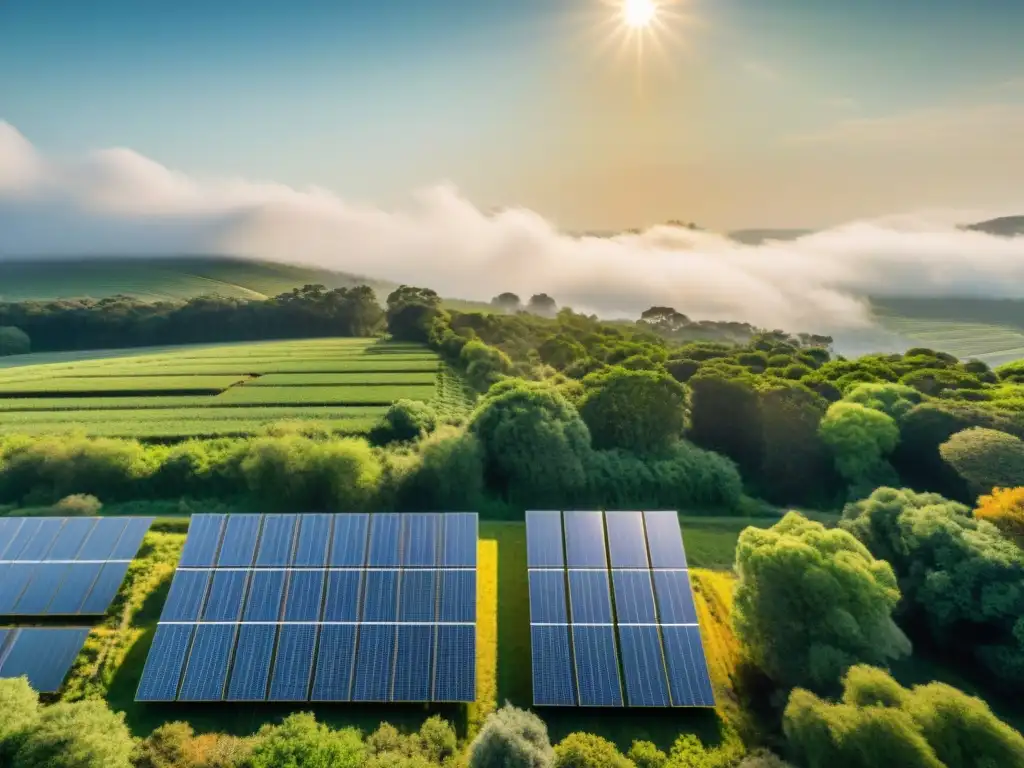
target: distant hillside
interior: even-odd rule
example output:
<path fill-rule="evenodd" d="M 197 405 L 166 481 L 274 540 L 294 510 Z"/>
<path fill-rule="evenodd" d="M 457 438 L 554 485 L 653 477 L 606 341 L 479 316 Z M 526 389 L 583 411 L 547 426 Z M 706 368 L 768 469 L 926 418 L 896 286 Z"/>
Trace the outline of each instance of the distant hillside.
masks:
<path fill-rule="evenodd" d="M 965 225 L 965 229 L 983 232 L 994 235 L 1009 237 L 1024 235 L 1024 215 L 1010 216 L 997 218 L 973 224 Z"/>
<path fill-rule="evenodd" d="M 746 229 L 729 232 L 728 236 L 734 240 L 747 245 L 759 245 L 769 240 L 784 241 L 792 241 L 809 234 L 813 234 L 815 230 L 807 229 Z"/>
<path fill-rule="evenodd" d="M 207 294 L 219 294 L 224 296 L 258 298 L 275 295 L 306 284 L 322 284 L 330 288 L 369 284 L 380 292 L 390 289 L 390 284 L 318 268 L 222 257 L 188 256 L 190 257 L 0 260 L 0 301 L 89 297 L 98 298 L 121 294 L 152 300 L 180 299 Z"/>

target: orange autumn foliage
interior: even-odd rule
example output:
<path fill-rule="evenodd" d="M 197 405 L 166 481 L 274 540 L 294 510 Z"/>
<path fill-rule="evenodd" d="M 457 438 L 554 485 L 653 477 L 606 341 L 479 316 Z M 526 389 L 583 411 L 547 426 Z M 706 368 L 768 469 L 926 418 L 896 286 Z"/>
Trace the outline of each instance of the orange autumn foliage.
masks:
<path fill-rule="evenodd" d="M 1013 488 L 994 488 L 992 494 L 983 496 L 978 499 L 978 505 L 974 512 L 974 518 L 990 522 L 999 528 L 1001 532 L 1019 546 L 1024 548 L 1024 486 Z"/>

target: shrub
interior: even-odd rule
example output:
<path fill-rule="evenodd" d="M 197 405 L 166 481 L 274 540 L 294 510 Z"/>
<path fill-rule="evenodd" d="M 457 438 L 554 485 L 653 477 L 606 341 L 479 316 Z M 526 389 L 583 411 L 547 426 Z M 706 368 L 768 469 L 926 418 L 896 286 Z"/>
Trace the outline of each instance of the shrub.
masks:
<path fill-rule="evenodd" d="M 633 742 L 626 756 L 639 768 L 664 768 L 668 759 L 666 754 L 658 748 L 654 743 L 648 741 L 638 740 Z"/>
<path fill-rule="evenodd" d="M 896 446 L 899 440 L 899 430 L 894 420 L 882 412 L 851 402 L 841 401 L 830 406 L 820 424 L 819 431 L 822 438 L 832 451 L 837 472 L 854 487 L 876 486 L 880 483 L 894 480 L 894 473 L 886 458 Z"/>
<path fill-rule="evenodd" d="M 361 768 L 366 757 L 366 750 L 358 730 L 351 728 L 335 730 L 317 722 L 311 713 L 298 713 L 287 716 L 279 725 L 264 725 L 257 734 L 250 762 L 253 768 Z"/>
<path fill-rule="evenodd" d="M 97 515 L 102 508 L 102 503 L 94 496 L 86 494 L 72 494 L 58 501 L 53 507 L 54 513 L 61 516 L 90 516 Z"/>
<path fill-rule="evenodd" d="M 438 416 L 435 410 L 426 402 L 402 399 L 396 402 L 389 407 L 380 426 L 372 431 L 371 438 L 375 443 L 380 444 L 413 440 L 423 434 L 434 432 L 438 423 Z"/>
<path fill-rule="evenodd" d="M 35 726 L 39 718 L 39 708 L 38 695 L 30 686 L 26 677 L 0 679 L 0 711 L 3 715 L 0 719 L 0 765 L 7 765 L 10 758 L 17 750 L 28 731 Z"/>
<path fill-rule="evenodd" d="M 1016 543 L 1019 547 L 1024 548 L 1024 486 L 1014 488 L 994 488 L 991 495 L 983 496 L 979 498 L 977 507 L 974 511 L 975 518 L 989 522 L 996 526 L 1005 536 Z"/>
<path fill-rule="evenodd" d="M 554 749 L 554 768 L 633 768 L 632 763 L 620 753 L 614 744 L 601 736 L 587 733 L 572 733 L 565 737 Z"/>
<path fill-rule="evenodd" d="M 663 451 L 680 438 L 684 427 L 686 393 L 684 387 L 668 374 L 645 370 L 628 370 L 618 366 L 604 372 L 592 374 L 584 379 L 585 394 L 578 411 L 590 430 L 594 447 L 599 449 L 620 448 L 640 453 Z"/>
<path fill-rule="evenodd" d="M 480 731 L 469 747 L 469 768 L 551 768 L 554 758 L 554 753 L 549 740 L 546 726 L 542 720 L 532 713 L 507 705 L 488 716 Z"/>
<path fill-rule="evenodd" d="M 391 485 L 391 506 L 400 511 L 473 510 L 478 509 L 484 497 L 484 468 L 483 457 L 479 442 L 474 435 L 458 428 L 444 427 L 417 443 L 413 450 L 404 456 L 393 456 L 383 485 Z"/>
<path fill-rule="evenodd" d="M 131 768 L 134 743 L 126 725 L 124 713 L 113 713 L 102 700 L 88 700 L 74 703 L 58 703 L 40 710 L 38 721 L 26 733 L 18 748 L 13 763 L 14 768 Z"/>
<path fill-rule="evenodd" d="M 940 455 L 968 484 L 975 493 L 988 493 L 995 487 L 1012 487 L 1024 484 L 1024 441 L 1012 435 L 996 430 L 977 427 L 957 432 L 940 446 Z"/>
<path fill-rule="evenodd" d="M 454 729 L 450 723 L 439 716 L 435 714 L 423 722 L 418 735 L 424 755 L 433 762 L 439 764 L 455 755 L 458 748 L 458 740 Z"/>

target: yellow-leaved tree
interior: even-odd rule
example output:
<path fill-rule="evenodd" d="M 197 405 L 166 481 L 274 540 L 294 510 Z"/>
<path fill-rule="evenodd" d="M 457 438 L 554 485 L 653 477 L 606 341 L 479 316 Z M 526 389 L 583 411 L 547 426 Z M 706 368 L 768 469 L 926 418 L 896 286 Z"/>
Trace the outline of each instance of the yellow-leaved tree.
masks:
<path fill-rule="evenodd" d="M 1024 487 L 1004 488 L 993 488 L 992 494 L 981 496 L 978 500 L 978 505 L 974 512 L 975 518 L 990 522 L 1000 529 L 1003 534 L 1016 543 L 1019 547 L 1024 548 Z"/>

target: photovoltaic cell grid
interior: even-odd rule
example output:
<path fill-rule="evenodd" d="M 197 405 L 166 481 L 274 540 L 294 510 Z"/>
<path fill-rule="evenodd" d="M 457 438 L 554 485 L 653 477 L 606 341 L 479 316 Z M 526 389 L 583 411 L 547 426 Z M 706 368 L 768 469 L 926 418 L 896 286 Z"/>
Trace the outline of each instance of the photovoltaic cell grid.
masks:
<path fill-rule="evenodd" d="M 31 687 L 38 692 L 51 693 L 58 691 L 84 643 L 89 632 L 89 627 L 67 628 L 22 628 L 0 629 L 0 678 L 12 678 L 26 676 Z"/>
<path fill-rule="evenodd" d="M 87 517 L 65 518 L 27 517 L 0 519 L 0 616 L 87 616 L 104 614 L 120 588 L 130 562 L 134 558 L 153 519 L 138 517 Z"/>
<path fill-rule="evenodd" d="M 475 700 L 477 520 L 476 513 L 356 514 L 194 515 L 135 698 L 139 701 L 459 702 Z"/>
<path fill-rule="evenodd" d="M 701 638 L 677 513 L 671 512 L 530 511 L 526 513 L 532 649 L 534 705 L 545 706 L 714 707 L 714 698 Z"/>

